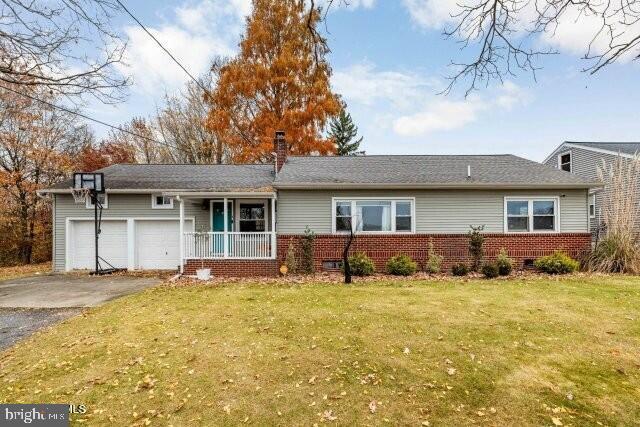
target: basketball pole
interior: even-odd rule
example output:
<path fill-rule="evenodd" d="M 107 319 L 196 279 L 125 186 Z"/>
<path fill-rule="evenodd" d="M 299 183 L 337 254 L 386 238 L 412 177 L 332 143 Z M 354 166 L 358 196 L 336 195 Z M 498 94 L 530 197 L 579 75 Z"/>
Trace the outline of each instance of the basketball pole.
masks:
<path fill-rule="evenodd" d="M 91 190 L 91 199 L 94 205 L 94 222 L 95 244 L 95 275 L 99 275 L 99 250 L 98 245 L 99 235 L 98 212 L 98 199 L 96 190 Z"/>

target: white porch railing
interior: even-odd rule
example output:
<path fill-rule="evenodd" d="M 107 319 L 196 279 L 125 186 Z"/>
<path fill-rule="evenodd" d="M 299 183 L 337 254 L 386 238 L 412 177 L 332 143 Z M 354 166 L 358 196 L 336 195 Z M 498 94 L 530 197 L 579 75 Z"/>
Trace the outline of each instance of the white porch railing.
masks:
<path fill-rule="evenodd" d="M 184 259 L 214 259 L 225 258 L 248 259 L 267 259 L 275 257 L 275 232 L 186 232 L 184 235 Z"/>

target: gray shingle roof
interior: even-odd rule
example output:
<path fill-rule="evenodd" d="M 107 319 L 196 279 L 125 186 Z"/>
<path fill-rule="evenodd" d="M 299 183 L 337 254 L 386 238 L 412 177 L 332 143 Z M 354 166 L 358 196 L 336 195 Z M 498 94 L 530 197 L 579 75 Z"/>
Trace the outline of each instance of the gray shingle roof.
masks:
<path fill-rule="evenodd" d="M 175 164 L 119 164 L 108 167 L 95 172 L 103 172 L 104 176 L 106 189 L 159 190 L 179 190 L 220 191 L 224 192 L 235 191 L 271 191 L 274 177 L 274 168 L 273 164 L 249 165 L 197 165 Z M 72 185 L 69 179 L 51 188 L 56 189 L 67 189 Z"/>
<path fill-rule="evenodd" d="M 274 188 L 386 188 L 400 187 L 433 188 L 587 188 L 598 185 L 578 176 L 532 161 L 512 155 L 373 155 L 369 156 L 331 157 L 304 157 L 290 156 L 275 180 Z M 471 179 L 467 178 L 467 166 L 471 167 Z"/>
<path fill-rule="evenodd" d="M 610 151 L 617 153 L 621 153 L 625 154 L 634 155 L 637 153 L 640 153 L 640 142 L 582 142 L 566 141 L 566 143 L 578 145 L 586 147 Z"/>
<path fill-rule="evenodd" d="M 230 192 L 237 191 L 270 191 L 275 188 L 416 188 L 586 188 L 599 185 L 578 176 L 532 161 L 512 155 L 371 155 L 346 157 L 328 156 L 290 156 L 274 182 L 273 165 L 159 165 L 122 164 L 110 166 L 98 171 L 104 173 L 107 190 L 173 190 Z M 71 185 L 71 180 L 52 186 L 52 190 L 67 190 Z M 467 166 L 471 166 L 471 179 L 467 178 Z"/>

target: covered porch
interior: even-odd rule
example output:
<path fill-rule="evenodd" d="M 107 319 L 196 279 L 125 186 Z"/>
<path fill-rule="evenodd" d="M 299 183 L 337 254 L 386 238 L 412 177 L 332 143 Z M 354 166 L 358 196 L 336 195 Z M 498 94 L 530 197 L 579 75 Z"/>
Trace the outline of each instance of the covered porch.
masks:
<path fill-rule="evenodd" d="M 243 259 L 276 259 L 276 194 L 272 192 L 223 193 L 215 192 L 199 193 L 188 192 L 184 193 L 166 193 L 179 203 L 180 257 L 182 267 L 188 260 Z M 189 220 L 192 212 L 197 216 L 195 224 Z"/>

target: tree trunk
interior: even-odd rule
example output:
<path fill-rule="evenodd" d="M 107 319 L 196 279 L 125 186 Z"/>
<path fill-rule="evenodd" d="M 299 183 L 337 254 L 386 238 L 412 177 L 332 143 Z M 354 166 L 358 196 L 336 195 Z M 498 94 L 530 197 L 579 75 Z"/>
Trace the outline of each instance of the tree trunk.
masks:
<path fill-rule="evenodd" d="M 29 210 L 27 202 L 27 195 L 23 192 L 20 196 L 20 211 L 19 223 L 21 240 L 19 246 L 19 253 L 20 259 L 23 264 L 27 264 L 31 263 L 33 241 L 30 237 L 29 216 Z"/>
<path fill-rule="evenodd" d="M 352 283 L 352 277 L 351 270 L 348 258 L 349 258 L 349 252 L 350 248 L 355 236 L 352 230 L 347 239 L 345 247 L 343 251 L 343 260 L 344 280 L 344 284 L 348 284 Z"/>

